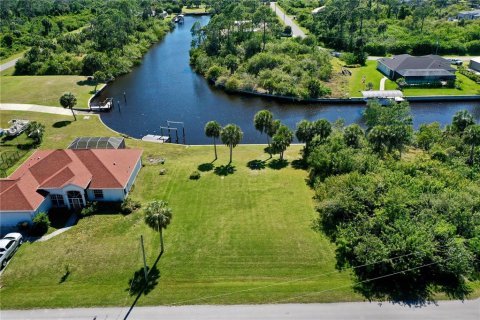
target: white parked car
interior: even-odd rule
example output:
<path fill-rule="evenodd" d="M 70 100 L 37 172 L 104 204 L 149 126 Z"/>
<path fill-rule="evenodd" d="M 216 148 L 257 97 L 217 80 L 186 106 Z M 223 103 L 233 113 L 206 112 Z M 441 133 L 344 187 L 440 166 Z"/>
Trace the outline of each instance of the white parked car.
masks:
<path fill-rule="evenodd" d="M 21 234 L 19 233 L 9 233 L 1 240 L 0 241 L 0 269 L 3 269 L 6 265 L 9 258 L 11 258 L 18 248 L 23 242 L 23 238 Z"/>

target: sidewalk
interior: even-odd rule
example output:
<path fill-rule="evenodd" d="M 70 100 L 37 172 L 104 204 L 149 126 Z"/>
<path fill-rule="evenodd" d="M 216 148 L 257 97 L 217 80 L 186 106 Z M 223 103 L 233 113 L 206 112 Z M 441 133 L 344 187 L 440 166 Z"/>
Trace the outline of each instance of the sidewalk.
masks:
<path fill-rule="evenodd" d="M 61 228 L 55 231 L 50 234 L 43 236 L 40 238 L 35 241 L 41 242 L 46 241 L 68 230 L 74 225 L 75 225 L 78 219 L 78 216 L 74 213 L 73 213 L 68 220 L 63 228 Z"/>
<path fill-rule="evenodd" d="M 0 103 L 0 111 L 21 111 L 38 112 L 54 114 L 61 115 L 72 116 L 72 112 L 68 109 L 57 107 L 43 106 L 41 105 L 27 104 Z M 92 114 L 87 110 L 85 111 L 74 111 L 76 115 L 88 114 Z"/>
<path fill-rule="evenodd" d="M 15 66 L 16 63 L 21 57 L 14 59 L 6 62 L 0 65 L 0 72 L 10 68 L 14 66 Z"/>

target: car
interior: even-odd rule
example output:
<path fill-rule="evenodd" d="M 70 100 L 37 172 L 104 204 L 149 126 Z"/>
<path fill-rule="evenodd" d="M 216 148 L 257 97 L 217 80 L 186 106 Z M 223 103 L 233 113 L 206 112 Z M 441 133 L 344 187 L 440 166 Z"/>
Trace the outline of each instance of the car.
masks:
<path fill-rule="evenodd" d="M 0 261 L 0 269 L 3 269 L 6 265 L 8 260 L 13 254 L 15 250 L 18 246 L 16 241 L 12 239 L 4 239 L 0 240 L 0 256 L 1 254 Z"/>
<path fill-rule="evenodd" d="M 452 59 L 448 59 L 452 65 L 454 65 L 461 66 L 463 63 L 463 61 L 459 59 L 450 58 Z"/>
<path fill-rule="evenodd" d="M 4 238 L 0 240 L 0 270 L 4 268 L 6 265 L 9 258 L 11 258 L 18 248 L 18 247 L 22 245 L 23 241 L 23 236 L 19 233 L 8 233 Z"/>

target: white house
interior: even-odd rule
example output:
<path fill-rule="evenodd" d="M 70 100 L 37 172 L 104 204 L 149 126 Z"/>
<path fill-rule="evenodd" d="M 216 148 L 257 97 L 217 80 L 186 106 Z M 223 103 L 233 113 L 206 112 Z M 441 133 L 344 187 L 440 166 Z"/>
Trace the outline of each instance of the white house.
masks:
<path fill-rule="evenodd" d="M 480 57 L 476 58 L 473 58 L 470 60 L 469 67 L 472 70 L 476 72 L 480 72 Z"/>
<path fill-rule="evenodd" d="M 11 175 L 7 178 L 0 180 L 0 228 L 2 232 L 16 227 L 19 222 L 30 221 L 40 212 L 45 212 L 54 207 L 66 207 L 72 209 L 80 208 L 86 205 L 86 201 L 123 201 L 127 196 L 141 167 L 141 159 L 142 151 L 137 149 L 92 149 L 68 150 L 41 150 L 36 152 Z"/>

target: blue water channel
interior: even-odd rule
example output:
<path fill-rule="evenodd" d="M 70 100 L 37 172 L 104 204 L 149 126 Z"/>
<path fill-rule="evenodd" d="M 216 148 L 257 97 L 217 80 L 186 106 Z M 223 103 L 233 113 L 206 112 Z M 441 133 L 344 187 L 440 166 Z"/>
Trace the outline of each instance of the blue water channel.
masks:
<path fill-rule="evenodd" d="M 208 144 L 212 141 L 205 137 L 203 132 L 205 123 L 211 120 L 216 120 L 222 124 L 237 123 L 245 134 L 242 143 L 266 143 L 266 138 L 261 136 L 253 127 L 253 116 L 258 110 L 267 109 L 273 112 L 274 116 L 293 129 L 301 119 L 315 120 L 323 117 L 331 121 L 343 118 L 347 124 L 355 122 L 360 123 L 364 105 L 350 105 L 300 104 L 257 97 L 228 94 L 212 86 L 202 77 L 193 72 L 189 65 L 189 52 L 191 41 L 190 29 L 195 21 L 200 21 L 202 25 L 208 24 L 209 16 L 186 17 L 184 24 L 177 25 L 176 29 L 167 35 L 163 41 L 153 47 L 145 56 L 141 64 L 130 73 L 117 79 L 102 92 L 99 98 L 114 97 L 115 107 L 111 112 L 102 114 L 101 118 L 110 128 L 136 138 L 149 134 L 160 135 L 160 127 L 167 127 L 167 121 L 184 122 L 187 144 Z M 456 111 L 466 109 L 473 113 L 476 119 L 480 122 L 480 102 L 450 102 L 446 103 L 411 103 L 414 124 L 417 128 L 419 124 L 437 121 L 443 125 L 448 124 Z M 180 144 L 182 141 L 181 129 L 179 130 Z"/>

